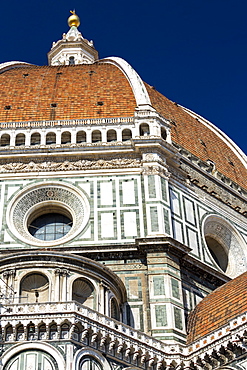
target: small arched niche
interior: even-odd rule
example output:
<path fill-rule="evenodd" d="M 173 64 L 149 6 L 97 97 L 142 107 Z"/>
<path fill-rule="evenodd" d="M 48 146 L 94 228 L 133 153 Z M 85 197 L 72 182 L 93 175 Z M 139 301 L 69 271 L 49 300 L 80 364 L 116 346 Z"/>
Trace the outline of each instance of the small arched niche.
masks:
<path fill-rule="evenodd" d="M 82 278 L 78 278 L 73 282 L 72 291 L 72 300 L 74 300 L 88 307 L 93 309 L 94 307 L 94 288 L 92 284 L 87 280 Z"/>
<path fill-rule="evenodd" d="M 115 319 L 119 321 L 120 319 L 120 313 L 119 306 L 116 299 L 113 297 L 110 302 L 110 316 Z"/>
<path fill-rule="evenodd" d="M 245 243 L 235 228 L 228 222 L 221 217 L 216 215 L 210 215 L 205 219 L 204 224 L 204 240 L 208 250 L 210 257 L 212 261 L 217 266 L 224 272 L 229 276 L 233 278 L 237 276 L 246 270 L 247 264 L 247 260 L 246 245 Z"/>
<path fill-rule="evenodd" d="M 122 139 L 123 143 L 125 141 L 131 140 L 132 138 L 132 133 L 130 129 L 124 129 L 122 132 Z"/>
<path fill-rule="evenodd" d="M 1 136 L 0 145 L 2 147 L 11 145 L 10 144 L 10 135 L 8 134 L 4 134 Z"/>
<path fill-rule="evenodd" d="M 167 133 L 165 128 L 163 127 L 161 127 L 161 136 L 163 140 L 166 140 L 167 138 Z"/>
<path fill-rule="evenodd" d="M 49 299 L 49 284 L 48 279 L 45 275 L 38 273 L 34 273 L 26 276 L 22 279 L 20 286 L 20 295 L 21 303 L 26 303 L 26 302 L 30 303 L 47 302 Z"/>
<path fill-rule="evenodd" d="M 140 132 L 140 136 L 146 136 L 150 135 L 150 129 L 148 124 L 146 123 L 142 123 L 139 128 Z"/>
<path fill-rule="evenodd" d="M 79 131 L 78 133 L 77 131 L 76 139 L 76 143 L 85 143 L 86 141 L 86 132 L 84 131 Z"/>
<path fill-rule="evenodd" d="M 18 146 L 25 145 L 25 135 L 21 133 L 17 135 L 15 141 L 15 145 Z"/>
<path fill-rule="evenodd" d="M 71 133 L 68 131 L 66 131 L 62 133 L 61 138 L 61 144 L 66 144 L 71 143 Z"/>
<path fill-rule="evenodd" d="M 53 132 L 49 132 L 48 134 L 47 132 L 46 139 L 46 145 L 49 145 L 56 144 L 56 134 Z"/>
<path fill-rule="evenodd" d="M 117 141 L 117 134 L 115 130 L 111 129 L 107 131 L 107 142 L 112 142 Z"/>
<path fill-rule="evenodd" d="M 101 142 L 102 140 L 102 136 L 100 131 L 98 130 L 94 130 L 92 133 L 92 143 Z"/>
<path fill-rule="evenodd" d="M 41 141 L 41 136 L 40 134 L 36 132 L 35 134 L 34 132 L 31 136 L 31 145 L 40 145 Z"/>

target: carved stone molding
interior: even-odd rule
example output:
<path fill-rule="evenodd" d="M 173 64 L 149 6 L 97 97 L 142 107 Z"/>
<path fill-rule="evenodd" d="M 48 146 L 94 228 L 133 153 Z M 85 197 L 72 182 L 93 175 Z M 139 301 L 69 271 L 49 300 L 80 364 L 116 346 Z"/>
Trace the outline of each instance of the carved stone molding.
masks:
<path fill-rule="evenodd" d="M 62 162 L 49 161 L 45 161 L 41 163 L 37 163 L 33 161 L 27 163 L 19 162 L 12 162 L 5 164 L 0 164 L 0 173 L 23 172 L 36 172 L 66 171 L 78 170 L 97 169 L 103 169 L 120 168 L 127 167 L 129 168 L 140 167 L 141 160 L 132 158 L 119 158 L 115 159 L 111 159 L 107 160 L 103 159 L 95 160 L 61 161 Z"/>

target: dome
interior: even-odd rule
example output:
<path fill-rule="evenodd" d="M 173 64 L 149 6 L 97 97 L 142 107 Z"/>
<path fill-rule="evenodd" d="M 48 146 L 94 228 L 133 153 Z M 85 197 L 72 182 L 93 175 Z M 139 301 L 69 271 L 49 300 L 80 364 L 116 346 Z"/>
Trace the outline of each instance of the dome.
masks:
<path fill-rule="evenodd" d="M 227 324 L 231 320 L 247 311 L 247 300 L 246 296 L 247 284 L 247 271 L 241 275 L 218 288 L 202 300 L 189 315 L 187 343 L 191 343 L 205 336 Z"/>
<path fill-rule="evenodd" d="M 247 167 L 246 156 L 228 137 L 212 124 L 198 115 L 171 101 L 148 84 L 144 83 L 135 71 L 123 59 L 114 57 L 97 61 L 92 64 L 83 64 L 63 66 L 46 66 L 40 67 L 29 65 L 11 64 L 8 70 L 6 64 L 0 65 L 0 84 L 6 88 L 0 92 L 0 123 L 16 122 L 85 119 L 131 117 L 135 115 L 136 108 L 143 109 L 148 107 L 155 110 L 171 123 L 171 135 L 173 144 L 177 145 L 203 161 L 209 161 L 214 164 L 217 171 L 242 187 L 246 189 Z"/>

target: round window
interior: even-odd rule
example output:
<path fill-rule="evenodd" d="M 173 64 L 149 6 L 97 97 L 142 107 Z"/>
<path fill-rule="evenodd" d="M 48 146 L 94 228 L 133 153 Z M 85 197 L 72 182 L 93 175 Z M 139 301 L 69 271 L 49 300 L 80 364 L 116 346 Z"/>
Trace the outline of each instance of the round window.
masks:
<path fill-rule="evenodd" d="M 9 227 L 16 236 L 23 241 L 32 245 L 42 246 L 55 246 L 67 242 L 79 234 L 86 225 L 89 219 L 89 203 L 84 193 L 77 188 L 71 185 L 53 182 L 55 183 L 42 183 L 38 185 L 27 187 L 13 198 L 8 207 L 7 220 Z"/>
<path fill-rule="evenodd" d="M 47 213 L 49 214 L 44 214 L 40 216 L 33 220 L 31 224 L 28 225 L 28 229 L 31 235 L 40 240 L 49 241 L 56 240 L 61 238 L 65 236 L 70 230 L 73 224 L 72 220 L 66 216 L 58 213 Z"/>

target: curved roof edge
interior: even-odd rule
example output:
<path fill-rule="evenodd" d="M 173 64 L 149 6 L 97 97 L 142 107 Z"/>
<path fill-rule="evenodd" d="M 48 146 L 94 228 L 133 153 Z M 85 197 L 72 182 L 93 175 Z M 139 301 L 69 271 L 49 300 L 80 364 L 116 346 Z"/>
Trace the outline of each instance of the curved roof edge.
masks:
<path fill-rule="evenodd" d="M 149 96 L 149 95 L 144 84 L 142 80 L 138 74 L 129 63 L 128 63 L 123 59 L 119 57 L 109 57 L 107 58 L 101 59 L 97 62 L 102 63 L 107 63 L 112 64 L 118 67 L 124 74 L 129 82 L 134 94 L 136 100 L 137 106 L 146 105 L 150 105 L 151 107 L 151 102 Z"/>
<path fill-rule="evenodd" d="M 16 68 L 25 66 L 29 66 L 34 65 L 26 62 L 16 61 L 11 61 L 9 62 L 1 63 L 0 66 L 0 73 L 2 73 L 7 70 L 12 68 Z"/>
<path fill-rule="evenodd" d="M 208 127 L 218 136 L 226 143 L 238 158 L 242 163 L 247 170 L 247 157 L 240 147 L 230 138 L 221 130 L 211 122 L 206 119 L 193 111 L 187 108 L 180 105 L 178 105 L 193 117 L 198 119 L 203 124 Z"/>

